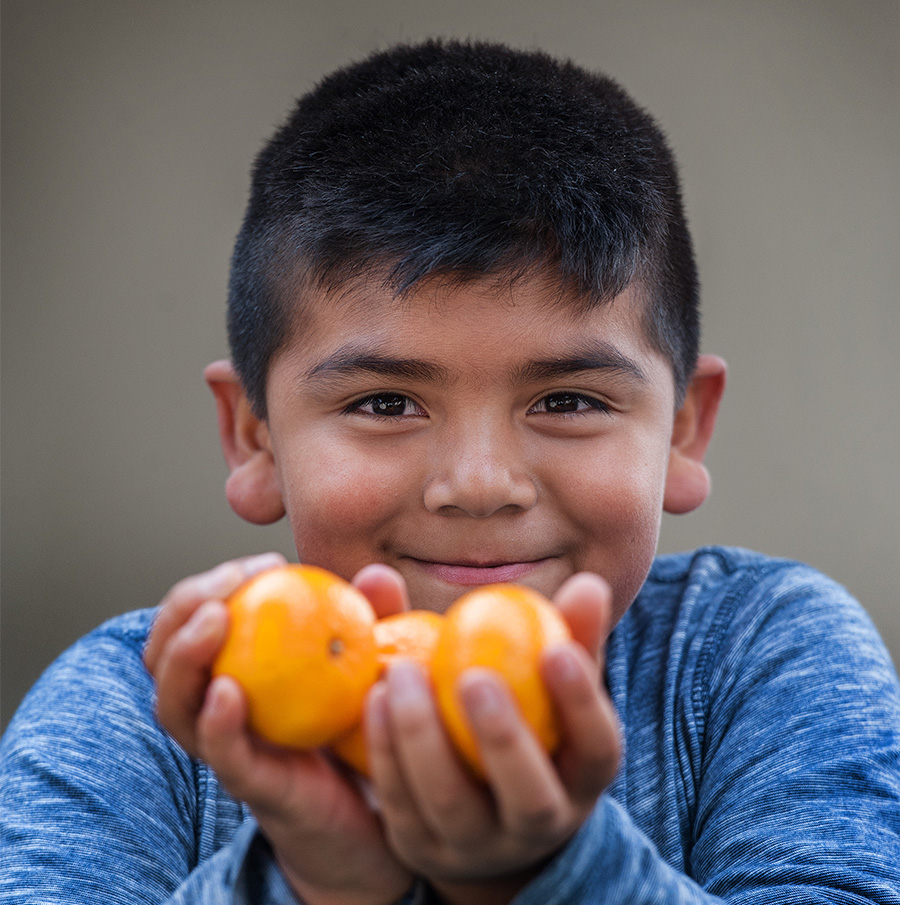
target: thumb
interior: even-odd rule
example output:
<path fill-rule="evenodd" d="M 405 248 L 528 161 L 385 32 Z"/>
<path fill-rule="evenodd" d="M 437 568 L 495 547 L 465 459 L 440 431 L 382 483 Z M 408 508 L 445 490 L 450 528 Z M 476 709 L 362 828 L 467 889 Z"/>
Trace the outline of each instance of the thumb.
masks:
<path fill-rule="evenodd" d="M 410 609 L 410 605 L 404 579 L 397 570 L 383 564 L 375 563 L 366 566 L 359 571 L 352 580 L 352 584 L 367 597 L 379 619 Z"/>
<path fill-rule="evenodd" d="M 594 573 L 582 572 L 574 575 L 565 581 L 554 596 L 554 602 L 567 622 L 574 639 L 585 648 L 594 659 L 597 660 L 611 628 L 611 615 L 612 593 L 607 582 Z"/>

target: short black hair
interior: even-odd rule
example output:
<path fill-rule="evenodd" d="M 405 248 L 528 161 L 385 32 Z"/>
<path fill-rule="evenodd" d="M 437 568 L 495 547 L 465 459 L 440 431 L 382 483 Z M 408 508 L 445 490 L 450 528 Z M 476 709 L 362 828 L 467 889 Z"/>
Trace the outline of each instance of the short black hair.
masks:
<path fill-rule="evenodd" d="M 297 286 L 335 289 L 365 275 L 381 273 L 400 296 L 428 277 L 443 276 L 462 280 L 536 272 L 552 275 L 589 305 L 606 303 L 636 280 L 642 291 L 645 330 L 651 344 L 671 362 L 679 404 L 695 366 L 699 342 L 698 281 L 674 158 L 658 125 L 613 80 L 537 51 L 524 51 L 493 43 L 431 40 L 421 44 L 396 46 L 334 72 L 303 97 L 255 160 L 248 208 L 233 254 L 229 294 L 228 330 L 233 361 L 255 412 L 266 417 L 266 380 L 270 360 L 288 338 L 298 307 Z"/>

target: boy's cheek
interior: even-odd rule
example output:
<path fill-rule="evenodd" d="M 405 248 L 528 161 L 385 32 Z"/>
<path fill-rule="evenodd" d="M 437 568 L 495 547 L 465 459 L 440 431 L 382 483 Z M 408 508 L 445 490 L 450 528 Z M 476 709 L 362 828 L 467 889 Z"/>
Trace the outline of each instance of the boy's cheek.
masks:
<path fill-rule="evenodd" d="M 373 456 L 342 454 L 331 445 L 324 448 L 306 448 L 302 454 L 286 458 L 280 464 L 281 479 L 288 516 L 307 517 L 314 514 L 318 522 L 340 526 L 364 522 L 386 507 L 390 497 L 396 499 L 399 492 L 397 468 L 387 469 Z"/>
<path fill-rule="evenodd" d="M 643 585 L 655 554 L 660 530 L 662 491 L 656 484 L 640 478 L 629 480 L 624 477 L 609 492 L 600 491 L 597 487 L 572 487 L 586 503 L 581 504 L 579 522 L 576 530 L 581 534 L 582 544 L 577 569 L 597 573 L 610 583 L 613 590 L 613 619 L 617 622 Z"/>
<path fill-rule="evenodd" d="M 339 461 L 328 467 L 310 470 L 299 477 L 283 482 L 285 505 L 298 553 L 303 559 L 329 566 L 320 559 L 351 556 L 359 544 L 373 545 L 375 531 L 390 517 L 402 495 L 395 486 L 378 474 L 361 474 L 359 469 L 343 467 Z M 369 559 L 352 564 L 358 569 L 374 560 Z M 345 573 L 333 563 L 330 567 Z"/>

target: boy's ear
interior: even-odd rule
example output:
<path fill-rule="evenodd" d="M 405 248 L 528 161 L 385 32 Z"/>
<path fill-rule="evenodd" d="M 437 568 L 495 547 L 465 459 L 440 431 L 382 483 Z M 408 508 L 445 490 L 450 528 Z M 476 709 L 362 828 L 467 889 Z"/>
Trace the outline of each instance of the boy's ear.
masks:
<path fill-rule="evenodd" d="M 228 361 L 218 361 L 208 365 L 203 374 L 216 400 L 220 441 L 230 474 L 226 482 L 226 496 L 231 507 L 242 518 L 252 523 L 262 525 L 278 521 L 285 513 L 267 425 L 254 414 L 233 365 Z"/>
<path fill-rule="evenodd" d="M 710 476 L 703 462 L 713 431 L 719 404 L 725 388 L 726 364 L 721 358 L 709 355 L 701 355 L 685 396 L 684 403 L 675 415 L 663 504 L 663 509 L 668 513 L 681 514 L 694 510 L 704 502 L 710 492 Z"/>

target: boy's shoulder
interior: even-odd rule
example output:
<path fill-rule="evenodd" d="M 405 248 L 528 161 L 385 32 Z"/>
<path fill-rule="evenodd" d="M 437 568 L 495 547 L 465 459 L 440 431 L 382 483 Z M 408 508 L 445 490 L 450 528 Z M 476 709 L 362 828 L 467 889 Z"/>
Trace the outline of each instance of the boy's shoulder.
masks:
<path fill-rule="evenodd" d="M 80 638 L 59 656 L 51 668 L 73 670 L 89 674 L 95 671 L 119 670 L 130 672 L 137 668 L 143 673 L 143 650 L 159 608 L 153 607 L 126 612 L 109 618 Z"/>
<path fill-rule="evenodd" d="M 689 865 L 693 877 L 710 877 L 712 872 L 742 862 L 764 864 L 770 852 L 802 852 L 801 859 L 819 846 L 833 846 L 835 855 L 851 849 L 862 827 L 897 826 L 900 683 L 885 646 L 861 605 L 839 584 L 807 564 L 738 549 L 707 547 L 695 551 L 658 557 L 641 593 L 616 627 L 607 648 L 607 681 L 626 739 L 624 765 L 610 791 L 671 863 Z M 882 835 L 867 851 L 897 853 L 897 833 L 876 829 Z M 892 862 L 885 875 L 897 876 Z"/>
<path fill-rule="evenodd" d="M 104 713 L 109 720 L 152 723 L 153 683 L 143 664 L 143 651 L 157 608 L 149 608 L 129 612 L 110 618 L 75 642 L 55 659 L 32 687 L 9 725 L 5 741 L 15 736 L 20 724 L 26 724 L 30 735 L 36 731 L 52 735 L 58 725 L 76 718 L 86 722 L 97 721 Z"/>
<path fill-rule="evenodd" d="M 659 555 L 655 558 L 645 583 L 632 608 L 635 612 L 671 609 L 678 613 L 696 618 L 711 610 L 745 610 L 749 607 L 775 608 L 803 599 L 816 600 L 825 598 L 847 602 L 851 606 L 858 606 L 848 591 L 836 581 L 809 564 L 795 560 L 773 556 L 744 548 L 723 546 L 705 546 L 689 552 Z"/>
<path fill-rule="evenodd" d="M 620 633 L 619 642 L 629 659 L 659 656 L 678 661 L 711 679 L 713 673 L 749 672 L 791 662 L 810 666 L 827 657 L 834 667 L 840 663 L 850 671 L 872 668 L 890 675 L 893 671 L 890 655 L 865 609 L 841 584 L 809 564 L 734 547 L 708 546 L 690 552 L 658 556 L 642 589 L 617 629 Z"/>
<path fill-rule="evenodd" d="M 159 606 L 129 611 L 113 616 L 107 619 L 85 635 L 75 644 L 76 649 L 81 644 L 103 644 L 107 643 L 118 644 L 130 649 L 136 649 L 141 652 L 160 608 Z"/>
<path fill-rule="evenodd" d="M 648 577 L 648 583 L 668 584 L 703 577 L 717 582 L 745 576 L 795 573 L 796 575 L 805 574 L 810 578 L 817 577 L 829 583 L 833 582 L 826 575 L 808 564 L 790 558 L 778 557 L 742 547 L 719 545 L 705 545 L 690 551 L 656 555 Z"/>

